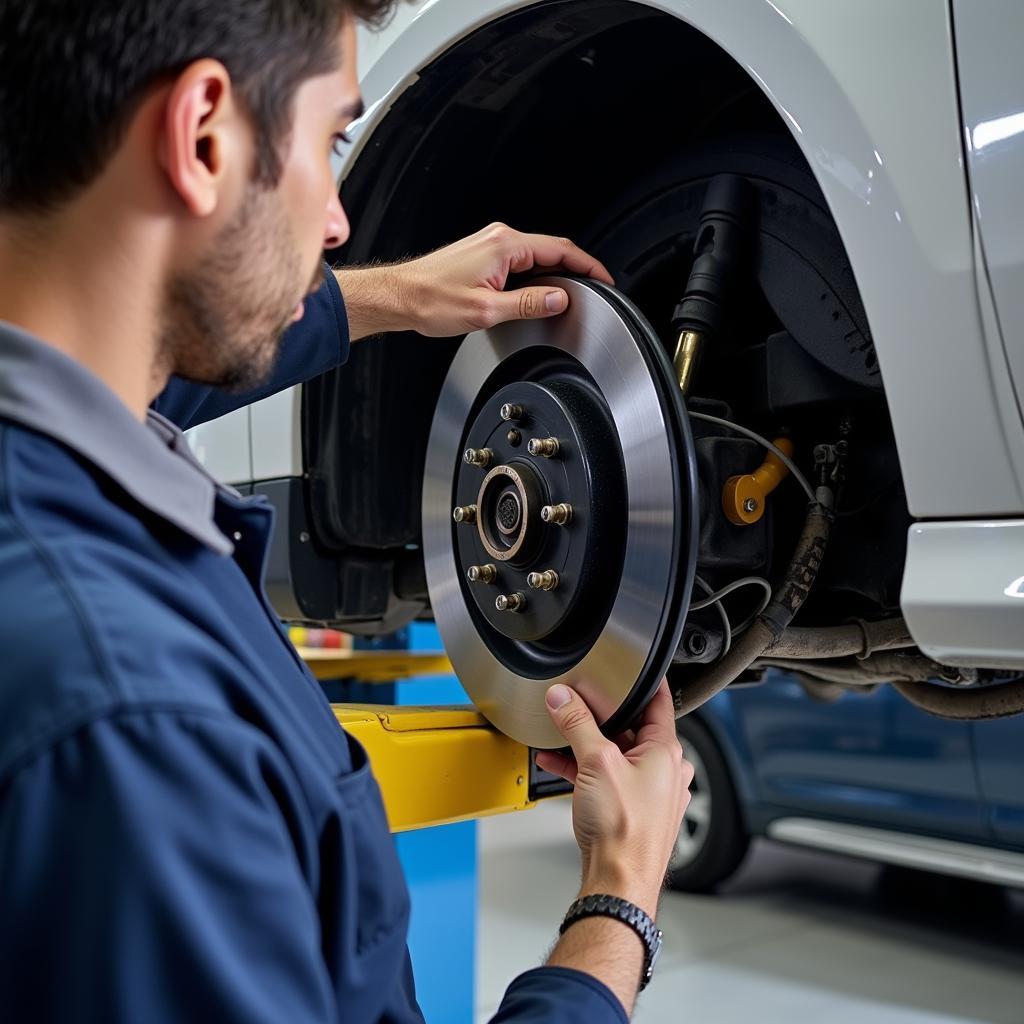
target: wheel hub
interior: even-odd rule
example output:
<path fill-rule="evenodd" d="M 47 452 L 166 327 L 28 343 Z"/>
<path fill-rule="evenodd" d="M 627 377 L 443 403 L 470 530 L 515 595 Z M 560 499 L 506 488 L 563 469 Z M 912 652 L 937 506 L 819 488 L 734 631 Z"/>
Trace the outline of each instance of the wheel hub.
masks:
<path fill-rule="evenodd" d="M 551 279 L 570 293 L 570 310 L 553 320 L 511 323 L 467 337 L 456 356 L 441 393 L 428 447 L 423 516 L 428 583 L 436 620 L 454 666 L 470 696 L 495 725 L 518 740 L 540 748 L 563 745 L 544 708 L 545 689 L 557 680 L 577 687 L 608 729 L 622 727 L 646 702 L 674 654 L 690 594 L 696 538 L 694 455 L 683 406 L 668 360 L 650 328 L 621 295 L 591 282 Z"/>
<path fill-rule="evenodd" d="M 608 587 L 597 582 L 593 560 L 598 558 L 606 573 L 616 574 L 623 558 L 624 511 L 621 499 L 626 481 L 612 425 L 578 366 L 550 355 L 541 364 L 520 371 L 535 373 L 539 380 L 517 379 L 487 395 L 465 436 L 467 449 L 490 451 L 489 469 L 464 459 L 455 472 L 455 504 L 476 503 L 475 523 L 455 530 L 455 558 L 467 581 L 466 594 L 480 629 L 497 656 L 523 675 L 545 675 L 568 669 L 586 644 L 596 638 L 595 619 L 607 614 Z M 531 574 L 554 573 L 558 581 L 548 588 L 531 585 Z M 530 442 L 552 442 L 550 455 L 530 454 Z M 504 412 L 517 409 L 517 435 L 511 438 Z M 470 579 L 471 566 L 494 566 L 484 579 Z M 514 608 L 496 606 L 499 597 L 520 594 Z M 603 502 L 595 502 L 595 484 L 607 495 Z"/>
<path fill-rule="evenodd" d="M 503 464 L 492 469 L 481 483 L 477 501 L 478 513 L 477 524 L 479 537 L 488 557 L 514 564 L 523 562 L 536 547 L 538 539 L 542 482 L 530 466 L 520 461 L 518 466 L 511 464 Z"/>

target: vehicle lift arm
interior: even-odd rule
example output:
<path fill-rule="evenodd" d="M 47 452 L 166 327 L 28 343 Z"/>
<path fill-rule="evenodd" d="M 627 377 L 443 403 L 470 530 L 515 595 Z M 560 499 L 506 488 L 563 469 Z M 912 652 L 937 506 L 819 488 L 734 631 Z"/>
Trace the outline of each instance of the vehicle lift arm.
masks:
<path fill-rule="evenodd" d="M 538 798 L 567 792 L 563 784 L 536 785 L 530 749 L 495 730 L 473 706 L 417 707 L 413 706 L 332 704 L 333 711 L 341 726 L 365 747 L 381 791 L 391 831 L 398 832 L 532 808 Z M 429 675 L 450 674 L 453 670 L 446 655 L 418 652 L 325 650 L 300 648 L 299 652 L 317 679 L 349 678 L 363 682 L 387 682 Z"/>

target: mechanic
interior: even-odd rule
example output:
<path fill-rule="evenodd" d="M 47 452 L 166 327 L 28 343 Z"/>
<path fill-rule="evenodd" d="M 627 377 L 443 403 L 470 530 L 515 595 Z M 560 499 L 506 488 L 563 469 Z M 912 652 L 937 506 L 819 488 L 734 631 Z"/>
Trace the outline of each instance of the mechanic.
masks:
<path fill-rule="evenodd" d="M 340 731 L 319 686 L 301 663 L 262 592 L 262 575 L 271 529 L 270 508 L 213 481 L 190 454 L 181 430 L 342 364 L 351 341 L 398 329 L 448 337 L 510 319 L 556 315 L 569 301 L 557 288 L 504 289 L 509 274 L 544 265 L 610 280 L 603 266 L 564 239 L 524 234 L 498 224 L 423 258 L 398 265 L 324 273 L 321 252 L 342 245 L 349 232 L 331 171 L 330 153 L 360 109 L 355 62 L 355 20 L 383 18 L 390 0 L 0 0 L 0 789 L 0 1007 L 14 1021 L 418 1022 L 406 940 L 410 901 L 363 748 Z M 539 762 L 576 782 L 572 820 L 582 854 L 582 895 L 609 894 L 653 916 L 692 772 L 682 757 L 664 684 L 633 734 L 606 740 L 580 697 L 563 685 L 550 688 L 547 704 L 574 757 L 545 752 Z M 649 956 L 635 926 L 604 914 L 573 921 L 543 966 L 512 981 L 496 1021 L 619 1022 L 629 1014 Z"/>

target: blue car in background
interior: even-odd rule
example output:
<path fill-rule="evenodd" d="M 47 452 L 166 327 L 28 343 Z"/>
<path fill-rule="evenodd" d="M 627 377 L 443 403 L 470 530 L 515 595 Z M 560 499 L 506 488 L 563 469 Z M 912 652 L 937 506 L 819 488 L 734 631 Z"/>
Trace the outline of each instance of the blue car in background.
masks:
<path fill-rule="evenodd" d="M 956 722 L 922 713 L 885 684 L 864 692 L 831 693 L 788 673 L 772 672 L 760 686 L 731 687 L 679 723 L 680 738 L 695 769 L 691 801 L 669 869 L 669 887 L 689 891 L 709 891 L 738 869 L 753 835 L 909 866 L 1024 888 L 1024 718 Z"/>

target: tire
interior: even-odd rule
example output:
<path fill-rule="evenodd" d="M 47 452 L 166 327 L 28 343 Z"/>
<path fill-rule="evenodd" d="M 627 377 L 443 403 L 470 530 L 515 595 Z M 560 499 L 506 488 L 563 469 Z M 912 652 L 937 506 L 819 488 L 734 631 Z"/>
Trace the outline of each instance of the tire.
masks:
<path fill-rule="evenodd" d="M 691 790 L 691 803 L 682 822 L 676 849 L 670 862 L 666 880 L 669 888 L 678 891 L 702 893 L 710 891 L 733 874 L 741 863 L 749 847 L 750 837 L 745 828 L 728 767 L 716 742 L 703 724 L 691 715 L 680 720 L 677 729 L 684 748 L 684 756 L 694 765 L 695 775 Z"/>

